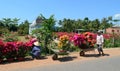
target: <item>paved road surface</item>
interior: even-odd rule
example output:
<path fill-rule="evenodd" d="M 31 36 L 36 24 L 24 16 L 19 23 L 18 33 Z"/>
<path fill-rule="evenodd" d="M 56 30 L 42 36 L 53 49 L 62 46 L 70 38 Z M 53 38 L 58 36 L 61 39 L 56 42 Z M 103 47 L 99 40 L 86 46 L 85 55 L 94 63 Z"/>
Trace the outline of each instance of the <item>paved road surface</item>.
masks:
<path fill-rule="evenodd" d="M 56 64 L 48 66 L 39 67 L 27 69 L 14 70 L 17 71 L 120 71 L 120 57 L 109 57 L 107 58 L 102 58 L 94 60 L 82 61 L 76 61 L 65 63 L 60 64 Z"/>

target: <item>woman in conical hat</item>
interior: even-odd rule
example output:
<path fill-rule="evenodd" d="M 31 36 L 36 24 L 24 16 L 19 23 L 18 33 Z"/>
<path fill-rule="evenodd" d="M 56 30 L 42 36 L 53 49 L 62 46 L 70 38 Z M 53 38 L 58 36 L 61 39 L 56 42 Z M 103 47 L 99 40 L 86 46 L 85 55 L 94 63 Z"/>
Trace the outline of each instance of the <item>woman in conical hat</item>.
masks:
<path fill-rule="evenodd" d="M 37 41 L 32 44 L 34 45 L 32 51 L 31 52 L 33 60 L 34 58 L 39 59 L 40 57 L 41 52 L 41 48 L 39 42 Z"/>

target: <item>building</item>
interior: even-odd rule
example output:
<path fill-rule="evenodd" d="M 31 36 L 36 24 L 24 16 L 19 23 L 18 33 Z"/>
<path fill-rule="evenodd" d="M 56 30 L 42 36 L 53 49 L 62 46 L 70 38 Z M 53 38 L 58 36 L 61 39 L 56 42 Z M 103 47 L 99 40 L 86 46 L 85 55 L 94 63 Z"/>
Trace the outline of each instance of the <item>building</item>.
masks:
<path fill-rule="evenodd" d="M 106 33 L 113 34 L 113 33 L 116 34 L 120 34 L 120 26 L 117 25 L 106 29 Z"/>
<path fill-rule="evenodd" d="M 75 29 L 75 31 L 73 32 L 78 33 L 82 33 L 86 31 L 83 29 Z"/>
<path fill-rule="evenodd" d="M 33 23 L 29 25 L 29 34 L 32 34 L 32 31 L 36 29 L 41 27 L 42 19 L 43 18 L 38 17 L 37 19 L 33 21 Z"/>

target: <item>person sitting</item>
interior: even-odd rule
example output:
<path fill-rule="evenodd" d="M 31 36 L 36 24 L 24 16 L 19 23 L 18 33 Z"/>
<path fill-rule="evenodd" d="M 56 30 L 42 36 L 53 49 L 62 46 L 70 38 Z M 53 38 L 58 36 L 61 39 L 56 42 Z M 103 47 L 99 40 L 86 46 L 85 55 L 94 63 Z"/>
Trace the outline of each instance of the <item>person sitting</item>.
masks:
<path fill-rule="evenodd" d="M 33 47 L 31 53 L 33 59 L 36 58 L 36 59 L 40 59 L 41 53 L 41 49 L 40 45 L 38 41 L 37 41 L 33 43 Z"/>

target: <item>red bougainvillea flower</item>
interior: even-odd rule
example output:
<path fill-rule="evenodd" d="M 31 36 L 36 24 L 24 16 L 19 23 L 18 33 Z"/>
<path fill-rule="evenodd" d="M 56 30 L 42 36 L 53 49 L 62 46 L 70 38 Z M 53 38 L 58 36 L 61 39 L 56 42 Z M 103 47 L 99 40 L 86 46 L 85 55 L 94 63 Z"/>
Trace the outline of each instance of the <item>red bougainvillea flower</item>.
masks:
<path fill-rule="evenodd" d="M 27 50 L 31 49 L 33 45 L 33 42 L 29 41 L 27 42 L 25 42 L 24 45 Z"/>
<path fill-rule="evenodd" d="M 105 39 L 109 39 L 113 36 L 110 34 L 103 34 L 103 35 Z"/>
<path fill-rule="evenodd" d="M 94 45 L 96 42 L 96 37 L 95 39 L 96 35 L 94 33 L 88 32 L 86 32 L 82 34 L 76 34 L 71 38 L 70 39 L 74 44 L 74 45 L 79 47 L 79 45 L 81 49 L 82 48 L 85 46 L 82 46 L 83 44 L 87 46 L 89 45 L 90 46 L 94 46 Z"/>
<path fill-rule="evenodd" d="M 73 35 L 77 33 L 72 33 L 64 32 L 58 32 L 55 34 L 59 37 L 65 35 L 70 36 L 68 37 L 72 37 L 75 36 Z"/>
<path fill-rule="evenodd" d="M 74 37 L 70 39 L 73 41 L 75 46 L 78 46 L 84 43 L 85 39 L 84 35 L 80 34 L 76 34 L 73 36 Z"/>
<path fill-rule="evenodd" d="M 16 42 L 16 43 L 18 50 L 25 47 L 23 42 Z"/>
<path fill-rule="evenodd" d="M 26 46 L 31 47 L 32 47 L 33 43 L 29 42 L 26 42 Z"/>
<path fill-rule="evenodd" d="M 30 39 L 31 40 L 27 42 L 33 43 L 37 41 L 37 38 L 34 38 Z"/>
<path fill-rule="evenodd" d="M 5 54 L 9 54 L 13 52 L 16 52 L 18 49 L 16 43 L 17 42 L 6 42 L 2 51 L 4 55 Z"/>
<path fill-rule="evenodd" d="M 90 32 L 86 32 L 84 33 L 86 41 L 89 43 L 89 46 L 94 46 L 94 45 L 96 42 L 96 34 Z"/>

